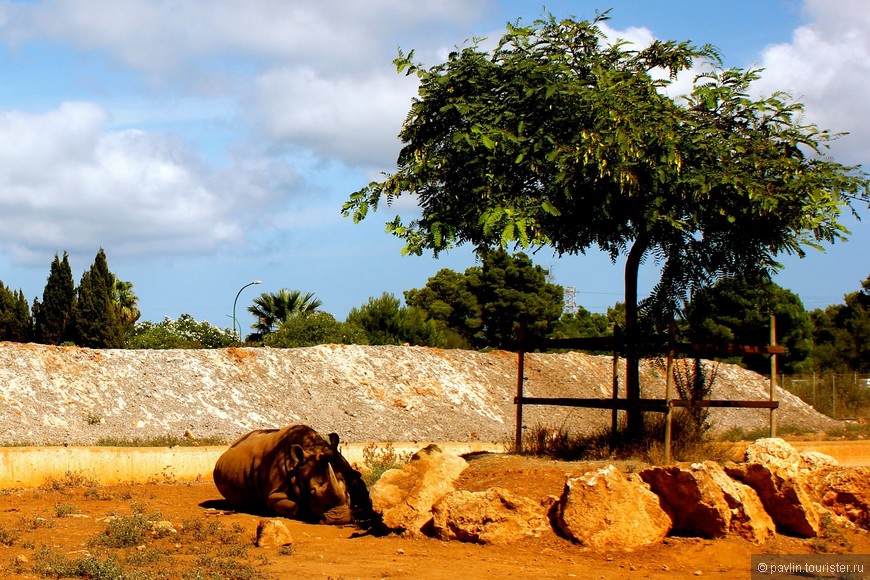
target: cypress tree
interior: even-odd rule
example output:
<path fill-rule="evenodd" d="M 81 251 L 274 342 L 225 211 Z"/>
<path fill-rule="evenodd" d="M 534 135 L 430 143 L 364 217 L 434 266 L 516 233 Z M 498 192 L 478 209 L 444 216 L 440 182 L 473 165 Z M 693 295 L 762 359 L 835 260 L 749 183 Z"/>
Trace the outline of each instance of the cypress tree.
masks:
<path fill-rule="evenodd" d="M 109 270 L 104 250 L 101 248 L 97 254 L 94 263 L 88 271 L 84 272 L 78 290 L 77 298 L 74 308 L 75 342 L 80 346 L 91 348 L 124 348 L 124 334 L 122 324 L 113 297 L 114 282 L 115 278 Z"/>
<path fill-rule="evenodd" d="M 24 296 L 23 291 L 13 292 L 0 281 L 0 340 L 15 342 L 25 342 L 30 339 L 32 328 L 32 321 L 28 301 Z"/>
<path fill-rule="evenodd" d="M 72 321 L 75 298 L 75 288 L 71 269 L 67 252 L 64 252 L 62 261 L 56 254 L 52 263 L 48 279 L 43 294 L 43 300 L 38 306 L 34 305 L 34 313 L 36 321 L 35 332 L 35 340 L 40 343 L 57 345 L 73 340 L 73 332 Z"/>

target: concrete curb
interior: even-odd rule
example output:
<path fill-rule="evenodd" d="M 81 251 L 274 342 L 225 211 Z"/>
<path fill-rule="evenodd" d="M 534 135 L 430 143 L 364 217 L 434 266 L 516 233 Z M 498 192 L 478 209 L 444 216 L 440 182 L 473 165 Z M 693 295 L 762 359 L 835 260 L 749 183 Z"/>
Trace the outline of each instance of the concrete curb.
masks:
<path fill-rule="evenodd" d="M 102 484 L 164 482 L 168 483 L 201 480 L 210 481 L 215 461 L 228 448 L 224 446 L 140 448 L 118 447 L 44 447 L 0 448 L 0 488 L 27 488 L 40 486 L 49 478 L 60 479 L 71 473 L 92 479 Z M 499 444 L 436 442 L 443 449 L 458 455 L 474 452 L 504 452 L 504 446 Z M 340 451 L 352 463 L 363 464 L 363 451 L 367 444 L 343 444 Z M 397 454 L 410 454 L 427 446 L 429 442 L 401 442 L 391 444 Z M 384 444 L 374 444 L 382 449 Z"/>

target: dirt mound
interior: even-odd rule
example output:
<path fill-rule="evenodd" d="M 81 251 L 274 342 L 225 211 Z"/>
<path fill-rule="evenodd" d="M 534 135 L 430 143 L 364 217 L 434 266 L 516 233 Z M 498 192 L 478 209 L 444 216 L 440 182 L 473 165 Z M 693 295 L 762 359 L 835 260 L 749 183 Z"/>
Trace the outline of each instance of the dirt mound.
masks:
<path fill-rule="evenodd" d="M 213 436 L 230 440 L 251 429 L 305 422 L 321 432 L 337 431 L 345 441 L 510 441 L 514 430 L 517 354 L 390 346 L 326 345 L 298 349 L 234 348 L 214 350 L 100 350 L 0 342 L 0 418 L 4 427 L 0 440 L 4 444 L 91 444 L 104 437 L 137 438 L 183 434 L 187 429 L 198 437 Z M 551 397 L 610 397 L 612 359 L 573 352 L 526 355 L 526 396 Z M 610 411 L 548 407 L 526 407 L 524 424 L 567 428 L 574 432 L 587 432 L 610 424 Z M 712 398 L 767 400 L 768 382 L 759 375 L 729 364 L 719 367 Z M 781 389 L 777 391 L 779 424 L 824 430 L 837 424 Z M 766 427 L 770 413 L 756 409 L 714 409 L 711 413 L 716 431 L 738 426 L 747 430 Z M 658 368 L 644 364 L 641 377 L 645 397 L 664 396 L 664 375 Z"/>

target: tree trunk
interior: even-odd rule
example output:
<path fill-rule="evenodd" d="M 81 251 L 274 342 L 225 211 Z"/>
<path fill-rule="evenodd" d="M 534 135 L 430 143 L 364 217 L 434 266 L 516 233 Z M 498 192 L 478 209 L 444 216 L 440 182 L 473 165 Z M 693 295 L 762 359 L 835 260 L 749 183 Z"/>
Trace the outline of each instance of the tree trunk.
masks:
<path fill-rule="evenodd" d="M 641 396 L 639 371 L 640 355 L 637 349 L 637 344 L 639 340 L 638 315 L 638 279 L 641 260 L 648 248 L 648 238 L 642 235 L 636 239 L 627 256 L 624 273 L 625 295 L 625 339 L 627 347 L 626 352 L 626 396 L 628 400 L 638 402 Z M 639 438 L 643 433 L 644 427 L 644 419 L 643 414 L 639 406 L 630 404 L 627 413 L 627 426 L 629 439 Z"/>

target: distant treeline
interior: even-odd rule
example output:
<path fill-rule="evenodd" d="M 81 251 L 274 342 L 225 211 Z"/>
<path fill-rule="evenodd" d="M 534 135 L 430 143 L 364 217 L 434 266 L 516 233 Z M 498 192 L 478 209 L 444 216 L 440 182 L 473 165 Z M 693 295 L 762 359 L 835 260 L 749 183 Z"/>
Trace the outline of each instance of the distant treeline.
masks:
<path fill-rule="evenodd" d="M 21 290 L 13 291 L 0 281 L 0 340 L 101 348 L 220 348 L 234 345 L 292 347 L 331 343 L 358 344 L 404 344 L 450 348 L 515 348 L 521 334 L 526 338 L 566 338 L 610 335 L 624 320 L 624 305 L 618 302 L 605 313 L 593 313 L 581 306 L 571 313 L 564 310 L 564 288 L 548 281 L 548 273 L 522 253 L 510 254 L 503 250 L 483 251 L 480 264 L 461 273 L 444 268 L 429 279 L 423 288 L 404 291 L 404 302 L 387 292 L 351 310 L 343 322 L 320 309 L 321 302 L 313 294 L 284 288 L 258 295 L 247 309 L 257 320 L 245 337 L 233 329 L 221 329 L 185 314 L 159 322 L 139 321 L 140 313 L 132 283 L 119 280 L 109 269 L 103 249 L 75 287 L 67 253 L 53 260 L 42 300 L 34 299 L 31 306 Z M 776 317 L 778 343 L 788 349 L 778 362 L 781 372 L 870 372 L 870 275 L 859 290 L 844 297 L 844 303 L 807 312 L 797 295 L 767 280 L 726 279 L 695 293 L 676 316 L 679 337 L 692 341 L 767 345 L 771 313 Z M 749 355 L 729 360 L 762 373 L 770 372 L 767 357 Z M 660 332 L 662 314 L 640 304 L 648 332 Z"/>

